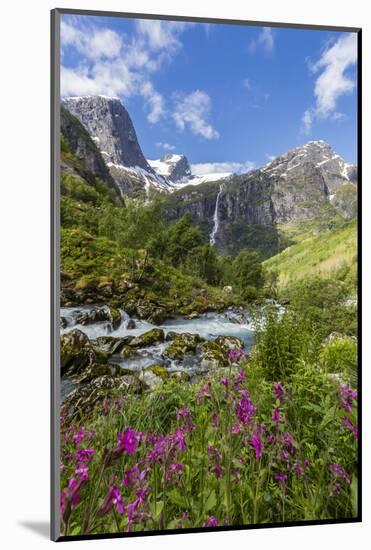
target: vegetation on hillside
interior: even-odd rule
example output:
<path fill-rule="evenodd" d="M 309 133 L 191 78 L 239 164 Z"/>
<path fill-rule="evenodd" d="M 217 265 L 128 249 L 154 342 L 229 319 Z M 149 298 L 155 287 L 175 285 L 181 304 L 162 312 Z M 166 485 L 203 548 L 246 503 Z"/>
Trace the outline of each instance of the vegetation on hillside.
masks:
<path fill-rule="evenodd" d="M 164 221 L 161 200 L 154 197 L 150 204 L 127 200 L 124 207 L 117 204 L 115 195 L 107 185 L 96 177 L 88 181 L 75 173 L 65 170 L 61 174 L 61 253 L 62 269 L 74 277 L 83 277 L 88 280 L 104 276 L 116 279 L 126 274 L 135 282 L 140 278 L 142 288 L 146 286 L 146 274 L 152 272 L 148 286 L 157 296 L 165 294 L 170 282 L 172 288 L 178 288 L 185 293 L 198 288 L 209 287 L 210 296 L 219 297 L 225 304 L 261 298 L 265 279 L 259 255 L 245 248 L 235 259 L 219 256 L 198 227 L 193 224 L 189 212 L 177 221 L 170 223 Z M 63 157 L 67 163 L 76 161 L 64 142 Z M 226 295 L 221 289 L 226 285 L 232 285 L 235 290 L 233 297 Z M 243 283 L 243 276 L 248 277 Z"/>
<path fill-rule="evenodd" d="M 278 284 L 281 289 L 301 279 L 318 276 L 326 277 L 334 276 L 347 283 L 349 288 L 355 285 L 357 274 L 357 232 L 356 221 L 350 221 L 332 229 L 320 233 L 315 236 L 302 235 L 302 239 L 275 256 L 268 259 L 264 262 L 264 266 L 270 271 L 275 271 L 279 274 Z"/>

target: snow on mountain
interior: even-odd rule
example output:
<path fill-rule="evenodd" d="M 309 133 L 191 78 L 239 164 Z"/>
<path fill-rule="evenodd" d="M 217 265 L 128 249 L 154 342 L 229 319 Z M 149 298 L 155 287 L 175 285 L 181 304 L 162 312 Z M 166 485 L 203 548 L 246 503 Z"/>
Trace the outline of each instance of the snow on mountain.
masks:
<path fill-rule="evenodd" d="M 302 146 L 294 148 L 275 158 L 260 170 L 271 178 L 283 178 L 289 180 L 294 180 L 302 176 L 309 170 L 316 170 L 323 179 L 329 191 L 329 194 L 333 194 L 340 185 L 346 183 L 356 183 L 356 167 L 344 161 L 327 143 L 322 140 L 310 141 Z"/>
<path fill-rule="evenodd" d="M 167 154 L 157 160 L 148 160 L 148 162 L 151 167 L 156 173 L 160 175 L 168 178 L 174 182 L 178 182 L 188 178 L 191 176 L 191 170 L 187 159 L 184 155 L 174 154 Z"/>
<path fill-rule="evenodd" d="M 220 173 L 211 173 L 200 175 L 192 174 L 188 160 L 184 155 L 176 154 L 168 154 L 157 160 L 147 160 L 152 169 L 159 175 L 167 179 L 171 186 L 171 191 L 190 185 L 198 185 L 207 182 L 214 182 L 219 181 L 231 176 L 232 172 Z"/>
<path fill-rule="evenodd" d="M 184 187 L 188 185 L 199 185 L 203 183 L 220 181 L 231 177 L 233 174 L 230 172 L 226 173 L 212 173 L 201 175 L 193 175 L 189 178 L 183 181 L 177 183 L 177 187 Z"/>

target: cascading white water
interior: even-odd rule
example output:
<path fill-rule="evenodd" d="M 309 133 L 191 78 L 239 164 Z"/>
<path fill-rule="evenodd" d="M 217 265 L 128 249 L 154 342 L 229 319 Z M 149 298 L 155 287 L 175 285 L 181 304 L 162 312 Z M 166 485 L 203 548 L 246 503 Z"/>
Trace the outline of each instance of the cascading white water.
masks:
<path fill-rule="evenodd" d="M 223 184 L 221 184 L 220 187 L 219 191 L 217 195 L 214 214 L 213 217 L 213 227 L 212 231 L 210 235 L 210 246 L 214 246 L 216 242 L 216 235 L 219 229 L 219 201 L 223 188 Z"/>

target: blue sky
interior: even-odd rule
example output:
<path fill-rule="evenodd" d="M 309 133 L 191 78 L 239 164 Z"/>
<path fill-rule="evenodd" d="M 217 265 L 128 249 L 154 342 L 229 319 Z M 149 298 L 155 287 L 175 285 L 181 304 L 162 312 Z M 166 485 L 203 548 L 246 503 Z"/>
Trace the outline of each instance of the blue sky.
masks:
<path fill-rule="evenodd" d="M 72 96 L 100 94 L 119 97 L 131 116 L 145 157 L 154 159 L 170 152 L 185 154 L 197 172 L 218 171 L 242 171 L 265 164 L 270 158 L 311 140 L 324 139 L 347 161 L 356 162 L 357 140 L 356 37 L 353 33 L 216 24 L 143 20 L 89 16 L 63 16 L 61 28 L 62 56 L 61 81 L 62 96 Z"/>

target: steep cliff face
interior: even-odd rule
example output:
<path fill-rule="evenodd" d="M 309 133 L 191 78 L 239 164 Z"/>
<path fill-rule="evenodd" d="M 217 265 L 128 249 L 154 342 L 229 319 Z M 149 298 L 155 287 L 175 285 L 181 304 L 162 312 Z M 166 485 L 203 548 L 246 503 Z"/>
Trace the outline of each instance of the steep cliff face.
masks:
<path fill-rule="evenodd" d="M 121 103 L 119 99 L 100 96 L 85 96 L 83 97 L 75 97 L 63 99 L 63 104 L 73 115 L 77 117 L 86 128 L 107 162 L 128 167 L 133 167 L 137 166 L 151 173 L 153 171 L 145 159 L 139 144 L 134 127 L 130 117 L 128 113 Z"/>
<path fill-rule="evenodd" d="M 138 141 L 134 126 L 128 113 L 121 103 L 119 99 L 102 96 L 82 96 L 62 99 L 62 103 L 84 126 L 99 149 L 111 174 L 122 194 L 135 198 L 140 196 L 144 197 L 150 189 L 169 191 L 170 186 L 166 178 L 157 175 L 145 158 Z"/>
<path fill-rule="evenodd" d="M 278 249 L 278 238 L 275 223 L 276 219 L 271 196 L 272 192 L 272 184 L 268 177 L 259 171 L 255 171 L 245 175 L 229 177 L 218 182 L 203 183 L 197 186 L 189 186 L 175 192 L 165 199 L 165 207 L 169 221 L 178 219 L 186 212 L 190 212 L 194 221 L 204 230 L 205 236 L 209 236 L 211 244 L 215 245 L 220 253 L 232 253 L 244 246 L 265 250 L 264 255 L 268 255 Z"/>
<path fill-rule="evenodd" d="M 69 150 L 79 159 L 79 163 L 73 162 L 64 156 L 62 160 L 62 168 L 72 173 L 74 172 L 89 182 L 96 177 L 105 182 L 107 186 L 112 188 L 120 201 L 120 192 L 114 180 L 109 171 L 99 150 L 87 131 L 80 121 L 70 113 L 67 109 L 61 106 L 61 133 Z"/>

